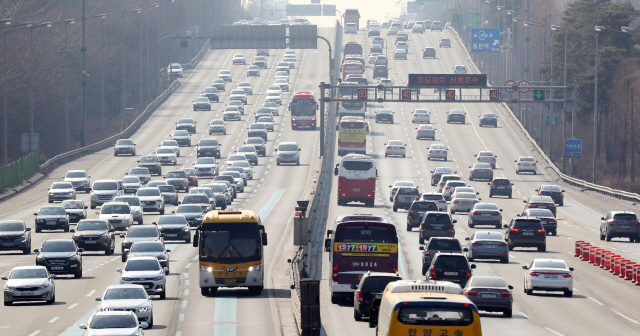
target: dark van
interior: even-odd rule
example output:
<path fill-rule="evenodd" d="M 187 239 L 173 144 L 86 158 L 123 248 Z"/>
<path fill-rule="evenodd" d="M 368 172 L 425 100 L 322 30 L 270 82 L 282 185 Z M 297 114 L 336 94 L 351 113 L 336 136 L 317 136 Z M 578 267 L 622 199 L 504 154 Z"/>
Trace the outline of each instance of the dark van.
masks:
<path fill-rule="evenodd" d="M 448 212 L 426 212 L 420 225 L 419 238 L 419 243 L 422 244 L 431 237 L 454 237 L 455 233 L 453 224 L 458 222 L 457 220 L 453 220 Z"/>

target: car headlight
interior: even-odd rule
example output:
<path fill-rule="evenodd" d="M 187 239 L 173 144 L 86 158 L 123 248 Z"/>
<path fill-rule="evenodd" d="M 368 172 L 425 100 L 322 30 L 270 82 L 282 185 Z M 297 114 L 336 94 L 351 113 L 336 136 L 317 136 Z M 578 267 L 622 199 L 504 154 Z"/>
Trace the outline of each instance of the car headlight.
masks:
<path fill-rule="evenodd" d="M 57 220 L 59 223 L 63 223 L 66 222 L 66 219 L 64 218 L 60 218 Z"/>
<path fill-rule="evenodd" d="M 102 237 L 108 237 L 109 233 L 107 232 L 103 233 L 99 236 Z M 74 236 L 75 239 L 77 236 Z"/>
<path fill-rule="evenodd" d="M 248 270 L 249 272 L 260 271 L 261 271 L 262 267 L 262 264 L 257 264 L 259 265 L 254 265 L 249 267 Z"/>
<path fill-rule="evenodd" d="M 35 222 L 40 223 L 45 223 L 45 220 L 41 218 L 39 218 L 35 220 L 37 221 Z"/>
<path fill-rule="evenodd" d="M 14 290 L 17 288 L 14 286 L 5 286 L 5 289 L 8 290 Z"/>
<path fill-rule="evenodd" d="M 158 261 L 165 261 L 167 260 L 167 256 L 166 255 L 164 256 L 159 256 L 157 257 Z"/>
<path fill-rule="evenodd" d="M 43 283 L 45 284 L 40 285 L 39 289 L 45 289 L 51 286 L 50 285 L 49 283 Z"/>
<path fill-rule="evenodd" d="M 44 262 L 45 260 L 45 258 L 41 256 L 37 256 L 36 259 L 37 262 Z"/>
<path fill-rule="evenodd" d="M 164 277 L 162 276 L 157 276 L 159 277 L 154 277 L 153 280 L 155 281 L 159 281 L 164 279 Z"/>
<path fill-rule="evenodd" d="M 48 196 L 53 196 L 54 194 L 55 193 L 50 191 L 48 194 L 50 195 Z"/>
<path fill-rule="evenodd" d="M 78 256 L 76 255 L 74 255 L 70 257 L 69 260 L 76 261 L 74 260 L 78 260 Z"/>
<path fill-rule="evenodd" d="M 120 280 L 125 281 L 131 281 L 134 279 L 126 277 L 122 277 L 122 279 Z"/>
<path fill-rule="evenodd" d="M 139 307 L 138 310 L 140 312 L 145 312 L 149 310 L 149 307 Z"/>

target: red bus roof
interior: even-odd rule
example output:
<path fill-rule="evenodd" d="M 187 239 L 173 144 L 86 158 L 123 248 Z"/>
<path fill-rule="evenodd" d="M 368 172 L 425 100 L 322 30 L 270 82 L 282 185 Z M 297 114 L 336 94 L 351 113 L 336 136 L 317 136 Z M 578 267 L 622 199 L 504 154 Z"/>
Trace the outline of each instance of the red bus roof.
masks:
<path fill-rule="evenodd" d="M 313 93 L 308 91 L 299 91 L 301 92 L 296 92 L 293 97 L 292 100 L 307 100 L 312 99 L 310 100 L 315 100 Z"/>

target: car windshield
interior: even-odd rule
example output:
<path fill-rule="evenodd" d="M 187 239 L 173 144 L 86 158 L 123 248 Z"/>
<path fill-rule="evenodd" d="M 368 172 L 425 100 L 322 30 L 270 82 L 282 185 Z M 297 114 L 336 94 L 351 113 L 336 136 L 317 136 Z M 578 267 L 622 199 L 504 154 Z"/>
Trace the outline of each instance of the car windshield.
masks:
<path fill-rule="evenodd" d="M 250 70 L 257 70 L 259 69 L 258 66 L 254 65 L 250 66 L 247 68 Z"/>
<path fill-rule="evenodd" d="M 242 82 L 238 84 L 238 87 L 251 87 L 251 84 L 247 82 Z M 277 76 L 277 73 L 276 74 Z"/>
<path fill-rule="evenodd" d="M 196 205 L 188 205 L 184 204 L 186 205 L 181 205 L 177 208 L 176 213 L 200 213 L 202 212 L 202 208 L 200 206 Z"/>
<path fill-rule="evenodd" d="M 215 147 L 219 145 L 218 140 L 216 139 L 203 139 L 201 140 L 200 140 L 198 145 L 201 146 L 206 146 Z"/>
<path fill-rule="evenodd" d="M 224 84 L 224 80 L 220 79 L 217 79 L 213 81 L 213 83 L 218 84 Z"/>
<path fill-rule="evenodd" d="M 160 216 L 159 221 L 158 219 L 157 225 L 176 224 L 187 224 L 187 221 L 184 216 L 178 215 L 169 215 L 165 216 Z"/>
<path fill-rule="evenodd" d="M 267 96 L 274 97 L 279 97 L 280 95 L 280 93 L 275 91 L 271 91 L 273 92 L 267 92 Z"/>
<path fill-rule="evenodd" d="M 482 116 L 482 118 L 495 118 L 495 114 L 491 113 L 483 113 Z"/>
<path fill-rule="evenodd" d="M 238 152 L 250 153 L 254 153 L 255 151 L 255 147 L 251 146 L 242 146 L 238 148 Z"/>
<path fill-rule="evenodd" d="M 189 118 L 181 118 L 178 120 L 178 124 L 189 124 L 193 123 L 193 119 Z"/>
<path fill-rule="evenodd" d="M 101 214 L 130 214 L 130 209 L 128 205 L 129 204 L 106 204 L 102 206 L 101 210 Z"/>
<path fill-rule="evenodd" d="M 250 168 L 251 166 L 249 162 L 247 161 L 234 161 L 232 165 L 233 167 L 237 167 Z"/>
<path fill-rule="evenodd" d="M 108 227 L 107 223 L 104 221 L 82 221 L 78 223 L 76 230 L 79 231 L 85 231 L 96 230 L 105 231 L 109 228 Z"/>
<path fill-rule="evenodd" d="M 200 103 L 209 103 L 209 99 L 205 97 L 199 97 L 195 99 L 195 102 Z"/>
<path fill-rule="evenodd" d="M 464 192 L 466 193 L 456 193 L 455 198 L 458 199 L 475 199 L 476 197 L 477 196 L 473 193 L 468 193 Z"/>
<path fill-rule="evenodd" d="M 143 156 L 140 161 L 141 163 L 154 162 L 158 162 L 158 161 L 157 157 L 151 156 Z"/>
<path fill-rule="evenodd" d="M 213 87 L 208 87 L 204 89 L 204 93 L 217 93 L 217 89 Z"/>
<path fill-rule="evenodd" d="M 424 194 L 423 196 L 422 194 L 422 199 L 425 200 L 443 200 L 443 196 L 440 194 Z"/>
<path fill-rule="evenodd" d="M 115 182 L 96 182 L 95 184 L 94 182 L 92 189 L 95 190 L 117 190 L 118 188 L 118 184 Z"/>
<path fill-rule="evenodd" d="M 548 209 L 530 209 L 528 210 L 529 216 L 538 217 L 547 217 L 554 218 L 554 216 L 552 212 Z"/>
<path fill-rule="evenodd" d="M 7 232 L 24 231 L 25 229 L 25 224 L 21 222 L 0 222 L 0 232 Z"/>
<path fill-rule="evenodd" d="M 12 271 L 9 277 L 9 279 L 37 279 L 48 278 L 47 271 L 44 269 L 17 269 Z"/>
<path fill-rule="evenodd" d="M 196 165 L 208 165 L 215 164 L 215 159 L 211 158 L 200 158 L 196 160 Z"/>
<path fill-rule="evenodd" d="M 405 187 L 403 188 L 399 188 L 398 193 L 398 195 L 418 195 L 419 193 L 419 191 L 418 190 L 414 188 Z"/>
<path fill-rule="evenodd" d="M 134 242 L 131 247 L 130 252 L 158 252 L 163 253 L 164 251 L 164 247 L 162 243 L 160 242 Z"/>
<path fill-rule="evenodd" d="M 180 169 L 183 171 L 184 171 L 187 176 L 196 176 L 197 174 L 195 170 L 196 169 L 185 168 Z"/>
<path fill-rule="evenodd" d="M 228 70 L 221 70 L 220 69 L 219 74 L 231 75 L 231 72 Z"/>
<path fill-rule="evenodd" d="M 219 120 L 220 119 L 216 120 L 212 120 L 210 123 L 210 125 L 224 125 L 224 121 L 223 120 Z"/>
<path fill-rule="evenodd" d="M 449 224 L 451 223 L 451 219 L 448 214 L 436 213 L 427 213 L 427 215 L 425 218 L 425 223 L 434 224 Z"/>
<path fill-rule="evenodd" d="M 254 123 L 250 125 L 250 129 L 257 130 L 263 130 L 265 129 L 265 125 L 263 124 L 258 124 Z"/>
<path fill-rule="evenodd" d="M 538 268 L 548 268 L 563 269 L 567 269 L 567 264 L 563 261 L 558 261 L 549 260 L 545 261 L 535 261 L 533 267 Z"/>
<path fill-rule="evenodd" d="M 135 226 L 130 228 L 127 232 L 127 236 L 125 237 L 132 238 L 156 237 L 158 237 L 158 233 L 156 227 L 147 227 Z"/>
<path fill-rule="evenodd" d="M 496 287 L 500 288 L 507 287 L 507 285 L 504 279 L 499 277 L 480 277 L 476 278 L 474 277 L 471 281 L 471 286 L 476 287 L 491 287 L 496 288 Z"/>
<path fill-rule="evenodd" d="M 496 185 L 508 185 L 510 184 L 509 180 L 503 179 L 498 179 L 493 181 L 493 183 Z"/>
<path fill-rule="evenodd" d="M 441 269 L 469 269 L 468 263 L 466 257 L 462 256 L 441 256 L 437 258 L 434 264 L 434 268 Z"/>
<path fill-rule="evenodd" d="M 212 185 L 207 185 L 213 192 L 220 193 L 224 192 L 226 190 L 222 187 L 223 186 L 218 184 L 214 184 Z"/>
<path fill-rule="evenodd" d="M 182 202 L 183 204 L 204 203 L 209 203 L 209 199 L 207 195 L 189 194 L 185 196 L 184 197 Z"/>
<path fill-rule="evenodd" d="M 48 240 L 50 241 L 45 241 L 41 248 L 41 252 L 75 252 L 76 250 L 75 244 L 71 241 L 59 240 Z"/>
<path fill-rule="evenodd" d="M 278 147 L 278 151 L 297 151 L 298 149 L 298 148 L 297 144 L 283 144 Z"/>
<path fill-rule="evenodd" d="M 153 259 L 149 260 L 150 259 L 139 260 L 133 259 L 128 261 L 125 267 L 125 271 L 155 271 L 160 270 L 160 265 L 157 259 Z"/>
<path fill-rule="evenodd" d="M 460 242 L 456 239 L 431 239 L 428 243 L 427 249 L 430 250 L 447 250 L 460 251 L 461 249 Z"/>
<path fill-rule="evenodd" d="M 69 172 L 66 174 L 66 178 L 85 178 L 87 176 L 85 172 Z"/>
<path fill-rule="evenodd" d="M 391 145 L 400 146 L 404 145 L 403 141 L 399 140 L 390 140 L 388 143 L 388 145 Z"/>
<path fill-rule="evenodd" d="M 232 90 L 230 94 L 233 95 L 245 95 L 245 91 L 242 89 L 235 89 L 233 90 Z"/>
<path fill-rule="evenodd" d="M 554 185 L 544 185 L 540 187 L 540 191 L 546 191 L 557 192 L 561 192 L 561 190 L 560 186 Z"/>
<path fill-rule="evenodd" d="M 66 209 L 84 209 L 84 205 L 82 201 L 64 201 L 62 204 L 62 206 Z"/>
<path fill-rule="evenodd" d="M 186 179 L 186 173 L 183 171 L 171 171 L 167 173 L 166 178 L 181 178 Z"/>
<path fill-rule="evenodd" d="M 104 296 L 104 300 L 139 300 L 148 299 L 148 296 L 143 288 L 111 288 L 113 289 L 108 289 Z"/>
<path fill-rule="evenodd" d="M 174 186 L 170 185 L 159 185 L 161 186 L 157 186 L 157 187 L 161 193 L 175 193 L 175 189 Z"/>
<path fill-rule="evenodd" d="M 523 157 L 519 158 L 519 161 L 524 162 L 534 162 L 535 160 L 534 158 L 530 157 Z"/>
<path fill-rule="evenodd" d="M 430 146 L 430 149 L 435 150 L 442 150 L 446 149 L 446 146 L 444 145 L 439 145 L 435 144 Z"/>
<path fill-rule="evenodd" d="M 148 175 L 149 173 L 148 169 L 144 168 L 131 168 L 129 172 L 130 175 Z"/>
<path fill-rule="evenodd" d="M 159 191 L 156 186 L 156 188 L 151 188 L 139 189 L 137 192 L 137 196 L 160 196 L 160 192 Z"/>
<path fill-rule="evenodd" d="M 245 155 L 243 154 L 241 155 L 229 155 L 227 161 L 246 161 L 247 159 Z"/>
<path fill-rule="evenodd" d="M 476 232 L 475 236 L 475 240 L 498 240 L 503 241 L 504 239 L 501 232 Z"/>
<path fill-rule="evenodd" d="M 494 156 L 492 152 L 479 152 L 478 156 L 485 157 L 492 157 Z"/>
<path fill-rule="evenodd" d="M 447 167 L 438 167 L 435 169 L 435 173 L 442 174 L 448 174 L 453 173 L 453 170 L 451 168 Z"/>
<path fill-rule="evenodd" d="M 438 208 L 437 207 L 433 202 L 414 202 L 411 207 L 411 209 L 417 211 L 421 211 L 432 210 L 437 211 Z"/>
<path fill-rule="evenodd" d="M 59 215 L 61 216 L 66 214 L 65 209 L 66 208 L 59 206 L 61 207 L 42 207 L 39 212 L 39 215 Z"/>
<path fill-rule="evenodd" d="M 122 179 L 122 183 L 140 183 L 140 179 L 136 176 L 127 176 Z"/>
<path fill-rule="evenodd" d="M 267 91 L 281 91 L 281 90 L 280 86 L 274 85 L 273 86 L 269 86 L 267 89 Z M 276 82 L 280 81 L 278 80 L 282 81 L 282 79 L 277 79 Z M 257 110 L 260 111 L 260 109 Z"/>
<path fill-rule="evenodd" d="M 134 315 L 94 315 L 91 320 L 89 328 L 94 329 L 109 329 L 132 328 L 136 328 L 138 325 L 137 320 Z"/>
<path fill-rule="evenodd" d="M 637 221 L 637 218 L 635 214 L 631 213 L 623 213 L 621 214 L 616 214 L 612 217 L 616 220 Z"/>
<path fill-rule="evenodd" d="M 116 146 L 133 146 L 134 144 L 135 143 L 131 140 L 127 139 L 121 139 L 117 141 Z"/>
<path fill-rule="evenodd" d="M 155 152 L 158 154 L 173 154 L 176 152 L 173 149 L 169 148 L 160 148 Z"/>
<path fill-rule="evenodd" d="M 174 136 L 187 136 L 189 135 L 188 131 L 184 130 L 175 130 L 173 133 Z"/>
<path fill-rule="evenodd" d="M 475 205 L 474 210 L 498 210 L 498 206 L 496 204 L 486 203 L 480 203 Z M 547 211 L 549 211 L 548 209 Z"/>

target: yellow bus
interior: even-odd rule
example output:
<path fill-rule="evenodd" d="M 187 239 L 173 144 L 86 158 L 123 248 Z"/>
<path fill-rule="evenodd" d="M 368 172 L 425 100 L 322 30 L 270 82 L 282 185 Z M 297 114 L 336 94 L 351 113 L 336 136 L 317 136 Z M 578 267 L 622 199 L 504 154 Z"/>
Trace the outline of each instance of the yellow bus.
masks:
<path fill-rule="evenodd" d="M 250 294 L 259 295 L 263 289 L 264 261 L 263 246 L 267 245 L 267 235 L 258 215 L 251 210 L 241 210 L 239 211 L 212 211 L 207 213 L 201 225 L 196 229 L 193 244 L 199 251 L 199 285 L 203 296 L 214 295 L 219 287 L 248 287 Z"/>
<path fill-rule="evenodd" d="M 361 154 L 366 154 L 366 139 L 368 127 L 363 117 L 353 116 L 341 117 L 339 124 L 337 125 L 338 137 L 338 155 L 343 156 L 350 153 Z"/>
<path fill-rule="evenodd" d="M 400 280 L 389 283 L 380 298 L 374 298 L 369 326 L 376 329 L 376 336 L 435 336 L 439 335 L 464 336 L 475 336 L 482 335 L 481 324 L 477 308 L 464 294 L 460 286 L 451 282 L 441 281 L 409 280 Z"/>

